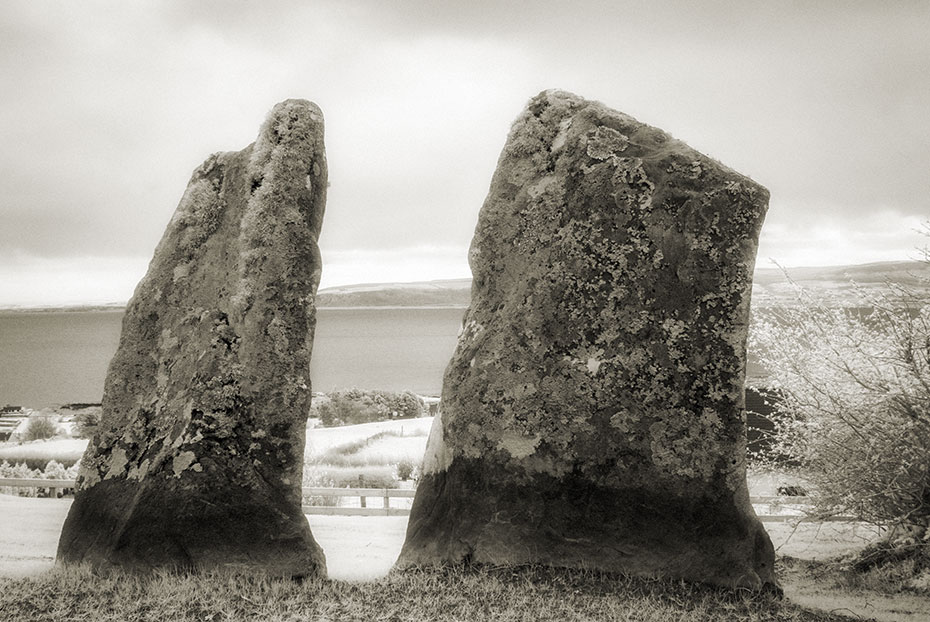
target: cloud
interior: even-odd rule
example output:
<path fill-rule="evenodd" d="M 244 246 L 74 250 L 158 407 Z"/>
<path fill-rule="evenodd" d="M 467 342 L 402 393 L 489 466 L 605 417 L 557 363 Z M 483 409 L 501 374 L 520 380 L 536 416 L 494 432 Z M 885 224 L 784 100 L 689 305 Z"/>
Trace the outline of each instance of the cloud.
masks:
<path fill-rule="evenodd" d="M 471 273 L 467 260 L 467 247 L 423 245 L 389 250 L 360 250 L 324 252 L 323 259 L 324 265 L 320 288 L 351 284 L 389 282 L 407 282 L 462 278 L 471 278 Z"/>
<path fill-rule="evenodd" d="M 11 307 L 86 305 L 126 303 L 147 270 L 148 260 L 137 256 L 90 256 L 46 258 L 20 253 L 0 253 L 0 308 Z M 324 265 L 321 288 L 368 282 L 408 282 L 471 277 L 467 261 L 467 247 L 421 245 L 410 247 L 382 250 L 337 250 L 322 253 Z"/>
<path fill-rule="evenodd" d="M 273 103 L 288 97 L 310 97 L 325 110 L 331 186 L 321 242 L 325 254 L 398 252 L 428 247 L 466 248 L 509 126 L 528 98 L 546 87 L 567 88 L 658 126 L 768 187 L 773 197 L 762 245 L 775 255 L 803 257 L 804 240 L 815 230 L 824 232 L 812 261 L 851 264 L 857 257 L 903 255 L 913 244 L 904 232 L 896 240 L 891 230 L 929 213 L 930 84 L 925 75 L 930 58 L 930 3 L 819 2 L 800 5 L 786 3 L 547 1 L 533 3 L 328 0 L 310 3 L 282 0 L 257 3 L 216 1 L 36 3 L 31 0 L 9 0 L 0 7 L 0 248 L 49 259 L 97 257 L 149 259 L 192 172 L 211 152 L 246 147 Z M 869 219 L 878 211 L 896 215 L 881 226 Z M 815 212 L 821 220 L 799 228 Z M 353 263 L 363 272 L 382 269 Z"/>
<path fill-rule="evenodd" d="M 840 222 L 836 215 L 843 212 L 838 206 L 817 206 L 808 211 L 796 210 L 791 218 L 765 223 L 762 229 L 756 267 L 772 267 L 772 261 L 786 267 L 837 265 L 918 259 L 918 249 L 926 246 L 927 241 L 920 231 L 927 217 L 904 214 L 894 209 L 877 209 L 867 214 L 852 214 Z M 779 208 L 774 204 L 769 212 Z"/>
<path fill-rule="evenodd" d="M 129 299 L 136 285 L 145 273 L 148 261 L 135 256 L 125 257 L 102 257 L 86 256 L 63 258 L 46 258 L 19 254 L 14 256 L 4 253 L 0 258 L 0 307 L 64 306 L 75 305 L 124 303 Z"/>

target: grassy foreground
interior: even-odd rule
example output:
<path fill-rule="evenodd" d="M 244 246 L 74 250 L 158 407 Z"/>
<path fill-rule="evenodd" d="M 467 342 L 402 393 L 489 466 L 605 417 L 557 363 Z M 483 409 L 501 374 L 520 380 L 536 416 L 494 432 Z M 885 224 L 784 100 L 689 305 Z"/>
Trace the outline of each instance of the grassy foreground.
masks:
<path fill-rule="evenodd" d="M 417 620 L 510 621 L 628 620 L 641 622 L 698 621 L 728 622 L 733 620 L 820 622 L 849 620 L 840 616 L 808 611 L 765 594 L 733 593 L 677 582 L 627 578 L 580 571 L 537 569 L 460 571 L 452 570 L 394 573 L 379 581 L 368 583 L 311 580 L 302 582 L 264 579 L 239 575 L 178 576 L 161 573 L 147 579 L 119 574 L 99 577 L 84 568 L 58 569 L 29 579 L 0 579 L 0 619 L 26 621 L 222 621 L 387 620 L 393 622 Z"/>

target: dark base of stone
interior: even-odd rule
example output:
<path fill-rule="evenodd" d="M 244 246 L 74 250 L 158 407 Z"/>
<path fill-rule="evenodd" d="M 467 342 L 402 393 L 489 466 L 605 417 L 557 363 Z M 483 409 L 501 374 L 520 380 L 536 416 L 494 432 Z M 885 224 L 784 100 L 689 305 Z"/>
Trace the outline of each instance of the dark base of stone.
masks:
<path fill-rule="evenodd" d="M 257 495 L 255 490 L 226 488 L 221 492 L 217 490 L 191 492 L 172 488 L 169 482 L 160 482 L 158 486 L 121 479 L 104 481 L 77 493 L 60 538 L 57 556 L 59 563 L 72 564 L 85 563 L 97 570 L 121 569 L 132 572 L 146 572 L 156 569 L 183 572 L 221 571 L 253 572 L 280 577 L 326 577 L 326 564 L 322 550 L 313 538 L 306 518 L 298 506 L 285 502 L 284 495 Z"/>
<path fill-rule="evenodd" d="M 779 590 L 774 572 L 774 549 L 768 536 L 746 500 L 744 509 L 731 497 L 683 499 L 644 489 L 607 489 L 576 477 L 529 476 L 522 484 L 496 482 L 504 477 L 503 469 L 457 458 L 445 472 L 426 475 L 419 483 L 398 568 L 458 564 L 488 564 L 498 566 L 544 565 L 557 567 L 582 568 L 633 575 L 671 577 L 721 586 Z"/>

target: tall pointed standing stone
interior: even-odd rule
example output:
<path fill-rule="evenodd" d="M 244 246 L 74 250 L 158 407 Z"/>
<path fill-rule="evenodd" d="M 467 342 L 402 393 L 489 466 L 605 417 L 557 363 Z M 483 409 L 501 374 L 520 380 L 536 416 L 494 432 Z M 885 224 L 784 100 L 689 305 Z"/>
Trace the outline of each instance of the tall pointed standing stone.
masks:
<path fill-rule="evenodd" d="M 768 202 L 767 190 L 654 128 L 600 105 L 563 92 L 547 91 L 534 98 L 512 128 L 480 215 L 470 253 L 473 275 L 472 299 L 457 348 L 443 378 L 442 414 L 434 422 L 399 567 L 463 562 L 502 565 L 540 564 L 682 578 L 726 586 L 775 586 L 773 546 L 750 505 L 746 482 L 743 401 L 747 323 L 757 240 Z"/>
<path fill-rule="evenodd" d="M 322 267 L 317 241 L 324 212 L 327 181 L 322 112 L 313 102 L 289 99 L 273 107 L 254 144 L 241 151 L 212 155 L 195 173 L 126 311 L 119 347 L 109 367 L 104 393 L 102 421 L 82 460 L 77 493 L 59 541 L 58 560 L 67 563 L 86 562 L 97 568 L 205 570 L 238 569 L 283 576 L 325 576 L 325 559 L 300 508 L 306 419 L 311 401 L 309 367 L 315 322 L 314 298 Z"/>

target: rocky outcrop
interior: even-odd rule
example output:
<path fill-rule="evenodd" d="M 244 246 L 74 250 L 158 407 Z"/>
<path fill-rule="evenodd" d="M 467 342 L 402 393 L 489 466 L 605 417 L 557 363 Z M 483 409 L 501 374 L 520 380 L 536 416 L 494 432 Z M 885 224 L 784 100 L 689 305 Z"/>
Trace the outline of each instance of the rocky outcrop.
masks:
<path fill-rule="evenodd" d="M 604 106 L 564 92 L 547 91 L 534 98 L 512 128 L 481 213 L 469 255 L 473 274 L 472 299 L 456 351 L 445 373 L 441 415 L 434 424 L 399 566 L 469 563 L 501 565 L 540 564 L 682 578 L 726 586 L 775 586 L 773 546 L 749 503 L 745 470 L 745 427 L 742 410 L 748 313 L 757 239 L 769 198 L 767 190 L 662 132 Z"/>
<path fill-rule="evenodd" d="M 239 152 L 214 154 L 195 173 L 126 311 L 119 347 L 107 371 L 101 423 L 82 460 L 77 493 L 59 541 L 58 560 L 67 563 L 86 562 L 97 568 L 204 570 L 240 569 L 280 576 L 325 576 L 325 561 L 300 508 L 306 418 L 311 400 L 309 368 L 315 320 L 314 298 L 322 268 L 317 242 L 323 216 L 327 183 L 322 112 L 313 102 L 291 99 L 273 107 L 254 144 Z"/>

